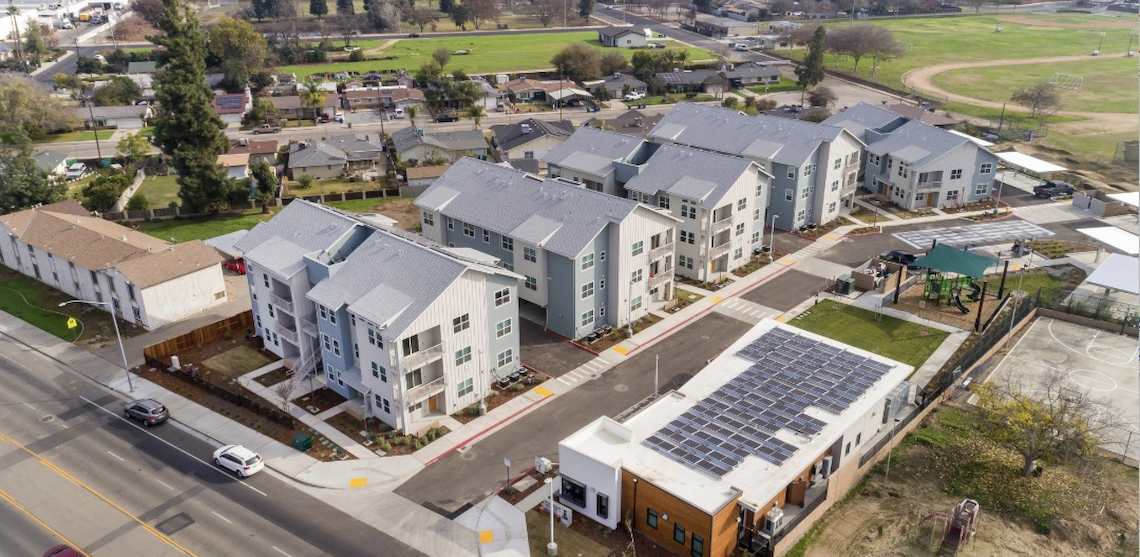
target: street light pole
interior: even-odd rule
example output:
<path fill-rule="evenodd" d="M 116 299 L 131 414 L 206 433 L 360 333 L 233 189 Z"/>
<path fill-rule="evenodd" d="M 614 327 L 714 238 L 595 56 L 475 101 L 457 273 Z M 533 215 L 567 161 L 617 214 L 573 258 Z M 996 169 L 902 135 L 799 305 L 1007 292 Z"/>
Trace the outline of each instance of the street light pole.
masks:
<path fill-rule="evenodd" d="M 999 213 L 1000 202 L 1001 194 L 1004 184 L 1004 175 L 1005 171 L 1003 170 L 1000 174 L 998 181 L 998 190 L 996 199 L 995 203 L 994 214 L 995 218 Z"/>
<path fill-rule="evenodd" d="M 773 262 L 774 246 L 774 229 L 776 216 L 775 213 L 772 217 L 771 222 L 769 242 L 769 250 L 768 255 L 769 263 Z"/>
<path fill-rule="evenodd" d="M 85 303 L 90 305 L 107 306 L 111 316 L 119 346 L 127 381 L 128 382 L 129 392 L 134 392 L 133 383 L 131 379 L 129 365 L 126 358 L 125 351 L 121 337 L 120 331 L 117 325 L 117 318 L 114 313 L 114 309 L 109 302 L 103 302 L 77 299 L 60 303 L 59 307 L 74 303 Z"/>
<path fill-rule="evenodd" d="M 1098 48 L 1097 50 L 1098 54 L 1102 51 L 1103 41 L 1106 35 L 1106 33 L 1102 32 L 1100 34 L 1100 40 L 1098 44 Z"/>
<path fill-rule="evenodd" d="M 889 473 L 891 457 L 891 453 L 893 452 L 893 438 L 896 426 L 902 420 L 895 418 L 891 428 L 890 434 L 888 456 L 884 477 L 884 481 L 889 481 Z"/>
<path fill-rule="evenodd" d="M 635 281 L 631 278 L 629 285 L 628 314 L 628 320 L 627 324 L 629 337 L 632 338 L 633 334 L 632 321 L 633 323 L 633 307 L 632 302 L 633 298 L 632 294 Z"/>
<path fill-rule="evenodd" d="M 548 477 L 543 482 L 549 485 L 549 492 L 550 530 L 550 541 L 547 547 L 547 555 L 552 557 L 557 555 L 557 544 L 554 540 L 554 518 L 555 514 L 554 499 L 554 491 L 553 478 Z"/>

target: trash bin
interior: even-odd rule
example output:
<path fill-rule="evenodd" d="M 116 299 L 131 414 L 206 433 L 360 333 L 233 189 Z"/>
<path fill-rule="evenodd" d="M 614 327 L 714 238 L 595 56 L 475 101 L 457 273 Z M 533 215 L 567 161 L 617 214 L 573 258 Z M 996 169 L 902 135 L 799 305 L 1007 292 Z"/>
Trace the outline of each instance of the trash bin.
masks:
<path fill-rule="evenodd" d="M 299 451 L 306 452 L 312 448 L 313 442 L 312 438 L 309 434 L 303 433 L 296 433 L 292 439 L 292 446 Z"/>

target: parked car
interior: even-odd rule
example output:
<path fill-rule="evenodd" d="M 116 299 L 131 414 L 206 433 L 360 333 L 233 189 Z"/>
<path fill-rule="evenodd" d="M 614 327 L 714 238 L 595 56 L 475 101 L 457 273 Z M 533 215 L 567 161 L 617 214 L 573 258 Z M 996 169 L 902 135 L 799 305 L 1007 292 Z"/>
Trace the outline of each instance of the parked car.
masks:
<path fill-rule="evenodd" d="M 646 96 L 642 93 L 638 92 L 630 92 L 623 97 L 625 101 L 631 101 L 643 99 Z"/>
<path fill-rule="evenodd" d="M 422 35 L 419 33 L 410 33 L 408 36 L 408 38 L 420 38 Z"/>
<path fill-rule="evenodd" d="M 455 122 L 459 120 L 459 119 L 456 115 L 452 114 L 437 114 L 434 119 L 436 123 Z"/>
<path fill-rule="evenodd" d="M 51 548 L 44 553 L 43 557 L 83 557 L 83 554 L 82 554 L 73 548 L 67 545 L 58 545 Z"/>
<path fill-rule="evenodd" d="M 277 125 L 271 124 L 263 124 L 253 129 L 253 134 L 278 133 L 281 131 L 281 127 Z"/>
<path fill-rule="evenodd" d="M 879 258 L 880 260 L 901 265 L 906 265 L 910 271 L 918 270 L 918 267 L 914 267 L 913 264 L 918 258 L 918 256 L 909 252 L 901 250 L 891 250 L 891 251 L 880 253 Z"/>
<path fill-rule="evenodd" d="M 152 399 L 141 399 L 132 401 L 126 405 L 124 410 L 125 416 L 129 419 L 137 419 L 141 421 L 144 426 L 149 426 L 164 422 L 169 418 L 169 411 L 164 405 L 157 401 Z"/>
<path fill-rule="evenodd" d="M 1044 184 L 1033 187 L 1033 194 L 1040 198 L 1050 198 L 1067 195 L 1072 195 L 1075 191 L 1075 187 L 1067 182 L 1048 180 Z"/>
<path fill-rule="evenodd" d="M 400 119 L 404 118 L 405 114 L 405 112 L 403 108 L 395 108 L 393 111 L 393 117 L 399 119 Z"/>
<path fill-rule="evenodd" d="M 660 42 L 656 42 L 649 45 L 653 48 L 657 48 L 660 49 L 667 48 L 665 44 Z"/>
<path fill-rule="evenodd" d="M 331 119 L 330 115 L 326 113 L 322 113 L 319 117 L 319 121 L 322 123 L 328 123 Z"/>
<path fill-rule="evenodd" d="M 242 275 L 246 275 L 246 266 L 243 258 L 238 258 L 229 260 L 225 264 L 226 268 L 229 270 Z"/>
<path fill-rule="evenodd" d="M 743 44 L 736 44 L 735 49 L 736 51 L 745 52 L 749 51 L 749 49 L 747 45 Z"/>
<path fill-rule="evenodd" d="M 265 464 L 261 456 L 242 445 L 227 445 L 216 450 L 213 455 L 215 464 L 220 467 L 229 471 L 242 478 L 250 476 L 262 470 Z"/>
<path fill-rule="evenodd" d="M 73 181 L 81 179 L 87 173 L 88 169 L 87 165 L 81 162 L 77 162 L 68 167 L 66 175 L 66 179 L 69 181 Z"/>

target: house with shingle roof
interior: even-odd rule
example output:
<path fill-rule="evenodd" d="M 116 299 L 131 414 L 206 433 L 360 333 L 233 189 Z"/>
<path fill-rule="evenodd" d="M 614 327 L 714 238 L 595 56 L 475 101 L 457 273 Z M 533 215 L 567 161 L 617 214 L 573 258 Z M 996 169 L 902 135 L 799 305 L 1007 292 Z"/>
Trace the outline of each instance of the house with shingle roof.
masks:
<path fill-rule="evenodd" d="M 654 78 L 664 84 L 667 92 L 677 94 L 694 93 L 698 94 L 703 93 L 718 94 L 723 92 L 727 87 L 728 83 L 727 79 L 716 70 L 680 70 L 676 71 L 656 73 Z"/>
<path fill-rule="evenodd" d="M 331 115 L 335 112 L 335 108 L 340 102 L 336 94 L 326 94 L 322 105 L 319 109 L 306 106 L 298 95 L 267 97 L 277 110 L 277 117 L 281 119 L 315 119 L 315 114 L 327 113 Z"/>
<path fill-rule="evenodd" d="M 635 93 L 646 94 L 648 85 L 643 81 L 631 75 L 620 73 L 615 73 L 601 80 L 586 82 L 584 84 L 593 95 L 598 96 L 600 89 L 605 89 L 610 99 L 622 99 L 627 93 Z"/>
<path fill-rule="evenodd" d="M 621 134 L 642 138 L 646 138 L 648 133 L 664 115 L 663 113 L 651 114 L 643 113 L 636 109 L 630 109 L 620 113 L 617 117 L 605 118 L 595 117 L 586 121 L 582 126 L 610 131 L 614 131 Z"/>
<path fill-rule="evenodd" d="M 419 162 L 434 158 L 441 158 L 450 163 L 464 157 L 471 156 L 487 159 L 489 146 L 483 132 L 479 130 L 446 131 L 430 130 L 409 126 L 391 133 L 392 147 L 402 160 L 410 162 L 414 161 Z"/>
<path fill-rule="evenodd" d="M 526 102 L 550 104 L 556 107 L 576 101 L 580 102 L 592 99 L 593 95 L 579 86 L 574 81 L 566 79 L 559 81 L 544 81 L 529 79 L 524 76 L 504 84 L 509 99 L 515 103 L 522 103 Z"/>
<path fill-rule="evenodd" d="M 146 121 L 153 116 L 152 108 L 147 105 L 131 105 L 127 106 L 104 106 L 82 107 L 73 109 L 75 114 L 83 119 L 84 126 L 88 128 L 96 127 L 101 128 L 137 129 L 145 127 Z"/>
<path fill-rule="evenodd" d="M 643 48 L 647 46 L 647 39 L 645 33 L 636 31 L 630 27 L 609 27 L 598 30 L 598 39 L 604 46 L 611 47 L 636 48 Z"/>
<path fill-rule="evenodd" d="M 291 179 L 296 179 L 306 173 L 316 179 L 340 177 L 346 171 L 374 169 L 383 156 L 384 148 L 378 135 L 362 134 L 344 134 L 313 142 L 306 141 L 292 144 L 288 164 L 288 173 Z"/>
<path fill-rule="evenodd" d="M 500 267 L 495 259 L 477 251 L 442 247 L 419 237 L 376 226 L 363 216 L 296 199 L 268 222 L 260 223 L 233 245 L 245 258 L 257 335 L 265 340 L 265 348 L 283 359 L 287 367 L 300 377 L 315 371 L 315 378 L 396 430 L 415 433 L 478 402 L 490 394 L 493 382 L 519 377 L 518 276 Z"/>
<path fill-rule="evenodd" d="M 569 120 L 549 121 L 528 118 L 516 123 L 492 126 L 492 143 L 496 148 L 500 160 L 507 160 L 523 158 L 540 160 L 549 149 L 557 145 L 574 133 L 575 128 Z"/>
<path fill-rule="evenodd" d="M 761 85 L 778 85 L 782 75 L 777 65 L 755 62 L 747 62 L 727 66 L 722 73 L 732 87 L 737 88 Z"/>
<path fill-rule="evenodd" d="M 72 199 L 57 203 L 0 216 L 0 227 L 10 241 L 0 242 L 0 262 L 12 269 L 77 298 L 111 303 L 122 319 L 149 330 L 183 319 L 227 301 L 221 265 L 222 259 L 215 250 L 199 240 L 172 244 L 92 215 Z"/>
<path fill-rule="evenodd" d="M 374 109 L 380 106 L 388 110 L 396 108 L 406 108 L 412 106 L 426 106 L 426 97 L 421 89 L 401 86 L 394 87 L 365 88 L 363 87 L 346 89 L 341 97 L 342 108 L 349 110 L 364 109 Z"/>
<path fill-rule="evenodd" d="M 69 155 L 59 152 L 50 150 L 46 150 L 33 154 L 37 167 L 46 172 L 51 176 L 63 178 L 66 174 L 68 165 Z"/>
<path fill-rule="evenodd" d="M 231 145 L 229 153 L 233 154 L 244 153 L 249 153 L 249 160 L 251 164 L 262 161 L 266 162 L 271 166 L 277 165 L 278 144 L 277 140 L 267 140 L 247 138 L 240 138 L 231 141 Z"/>
<path fill-rule="evenodd" d="M 480 251 L 500 260 L 503 267 L 520 275 L 519 295 L 541 326 L 567 338 L 580 339 L 600 328 L 624 326 L 673 299 L 674 232 L 675 218 L 636 201 L 600 193 L 561 179 L 548 179 L 471 158 L 463 158 L 414 201 L 422 211 L 421 226 L 424 236 L 445 245 Z"/>
<path fill-rule="evenodd" d="M 739 111 L 690 103 L 678 103 L 649 133 L 649 139 L 661 143 L 672 143 L 754 160 L 772 176 L 772 194 L 769 201 L 769 224 L 787 230 L 830 222 L 850 210 L 858 183 L 858 172 L 864 144 L 857 136 L 840 127 L 764 115 L 748 116 Z"/>

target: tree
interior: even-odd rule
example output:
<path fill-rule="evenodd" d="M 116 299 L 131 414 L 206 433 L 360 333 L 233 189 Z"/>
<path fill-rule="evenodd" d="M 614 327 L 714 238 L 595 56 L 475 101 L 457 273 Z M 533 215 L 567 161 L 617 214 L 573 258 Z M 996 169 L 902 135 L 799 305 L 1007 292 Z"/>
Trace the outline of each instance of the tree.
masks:
<path fill-rule="evenodd" d="M 798 115 L 800 120 L 818 123 L 823 121 L 830 117 L 831 113 L 824 108 L 817 107 L 802 112 Z"/>
<path fill-rule="evenodd" d="M 355 14 L 355 6 L 353 0 L 336 0 L 336 13 L 340 16 L 350 16 Z"/>
<path fill-rule="evenodd" d="M 970 388 L 979 396 L 977 401 L 979 425 L 989 439 L 1021 455 L 1023 459 L 1021 471 L 1024 476 L 1032 475 L 1041 461 L 1066 462 L 1094 456 L 1105 434 L 1122 425 L 1119 411 L 1090 397 L 1088 390 L 1072 390 L 1067 375 L 1055 369 L 1051 369 L 1031 381 L 1007 372 L 998 378 L 975 384 Z"/>
<path fill-rule="evenodd" d="M 132 181 L 130 176 L 122 172 L 102 171 L 82 189 L 82 195 L 86 202 L 85 207 L 90 210 L 100 212 L 108 212 L 119 199 L 123 192 L 131 185 Z"/>
<path fill-rule="evenodd" d="M 531 13 L 536 17 L 543 27 L 548 27 L 562 10 L 562 4 L 557 0 L 537 0 L 532 6 Z"/>
<path fill-rule="evenodd" d="M 249 122 L 258 124 L 268 122 L 276 119 L 277 111 L 276 107 L 270 100 L 262 98 L 258 98 L 253 101 L 251 109 L 247 116 Z"/>
<path fill-rule="evenodd" d="M 871 72 L 870 74 L 873 78 L 877 69 L 881 64 L 902 56 L 905 54 L 905 49 L 899 42 L 894 39 L 893 34 L 890 30 L 876 27 L 876 31 L 872 34 L 868 54 L 871 59 Z"/>
<path fill-rule="evenodd" d="M 71 108 L 63 106 L 60 100 L 52 97 L 46 89 L 40 87 L 31 79 L 25 76 L 10 73 L 0 74 L 0 113 L 6 116 L 0 120 L 0 133 L 14 134 L 17 130 L 32 138 L 40 138 L 49 133 L 71 130 L 81 125 L 82 121 Z"/>
<path fill-rule="evenodd" d="M 18 128 L 11 140 L 15 148 L 0 151 L 0 176 L 4 177 L 0 190 L 0 214 L 26 209 L 38 204 L 47 204 L 62 200 L 66 196 L 67 184 L 57 176 L 51 175 L 38 167 L 32 153 L 31 143 L 26 134 Z"/>
<path fill-rule="evenodd" d="M 328 14 L 328 7 L 327 0 L 310 0 L 309 9 L 310 14 L 317 17 L 319 21 L 323 16 Z"/>
<path fill-rule="evenodd" d="M 414 25 L 418 26 L 421 32 L 423 32 L 427 26 L 435 23 L 439 18 L 437 12 L 431 9 L 417 8 L 408 12 L 407 16 L 407 20 Z"/>
<path fill-rule="evenodd" d="M 164 12 L 164 5 L 162 0 L 133 0 L 130 5 L 135 14 L 154 27 L 160 27 Z"/>
<path fill-rule="evenodd" d="M 303 189 L 307 189 L 311 187 L 314 180 L 313 176 L 306 174 L 302 174 L 297 180 L 298 184 L 298 188 Z"/>
<path fill-rule="evenodd" d="M 481 121 L 486 115 L 485 109 L 480 105 L 472 105 L 467 110 L 466 115 L 473 120 L 474 129 L 479 129 Z"/>
<path fill-rule="evenodd" d="M 465 7 L 470 21 L 472 22 L 476 29 L 480 29 L 483 24 L 489 21 L 497 21 L 500 13 L 500 8 L 498 0 L 464 0 L 463 6 Z"/>
<path fill-rule="evenodd" d="M 44 42 L 39 25 L 34 19 L 29 19 L 26 23 L 26 30 L 24 33 L 24 47 L 25 51 L 29 57 L 36 58 L 48 52 L 48 48 Z"/>
<path fill-rule="evenodd" d="M 816 87 L 808 96 L 809 103 L 814 107 L 820 107 L 825 109 L 836 102 L 838 99 L 837 95 L 829 88 L 825 87 Z"/>
<path fill-rule="evenodd" d="M 464 31 L 466 31 L 466 23 L 468 22 L 469 18 L 468 10 L 461 4 L 457 5 L 453 5 L 450 12 L 451 17 L 454 24 Z"/>
<path fill-rule="evenodd" d="M 222 60 L 221 67 L 225 76 L 223 84 L 229 91 L 239 91 L 244 89 L 251 74 L 263 69 L 268 53 L 268 45 L 266 39 L 247 21 L 223 16 L 209 31 L 209 51 Z"/>
<path fill-rule="evenodd" d="M 266 161 L 262 160 L 251 165 L 250 170 L 253 181 L 257 188 L 256 201 L 262 205 L 262 210 L 263 214 L 269 214 L 269 203 L 274 201 L 276 194 L 277 178 L 274 170 Z"/>
<path fill-rule="evenodd" d="M 432 54 L 432 59 L 437 63 L 440 70 L 446 67 L 452 56 L 452 54 L 450 50 L 446 48 L 438 48 Z"/>
<path fill-rule="evenodd" d="M 1046 80 L 1042 80 L 1028 86 L 1018 88 L 1011 97 L 1011 101 L 1030 109 L 1032 118 L 1038 121 L 1039 126 L 1043 126 L 1048 118 L 1057 112 L 1060 107 L 1060 97 L 1054 85 Z"/>
<path fill-rule="evenodd" d="M 694 0 L 693 4 L 699 12 L 706 13 L 711 9 L 711 0 Z"/>
<path fill-rule="evenodd" d="M 193 11 L 176 0 L 164 0 L 164 14 L 161 27 L 165 34 L 149 38 L 160 47 L 158 63 L 166 69 L 154 76 L 156 98 L 163 111 L 155 127 L 154 138 L 178 173 L 179 195 L 184 207 L 192 211 L 219 212 L 228 205 L 227 197 L 233 187 L 223 168 L 217 164 L 217 157 L 228 150 L 229 142 L 224 133 L 225 125 L 213 109 L 214 95 L 205 79 L 206 44 Z"/>
<path fill-rule="evenodd" d="M 83 81 L 77 76 L 61 73 L 57 73 L 52 76 L 53 82 L 58 89 L 66 89 L 74 95 L 81 92 L 83 87 Z"/>
<path fill-rule="evenodd" d="M 96 106 L 121 106 L 132 105 L 142 97 L 142 90 L 136 82 L 124 76 L 116 76 L 101 87 L 95 90 L 92 99 Z"/>
<path fill-rule="evenodd" d="M 123 162 L 132 172 L 136 168 L 148 158 L 151 150 L 151 146 L 147 138 L 140 134 L 136 133 L 124 136 L 117 144 L 117 154 Z"/>
<path fill-rule="evenodd" d="M 827 31 L 821 26 L 814 31 L 807 56 L 802 64 L 796 67 L 795 72 L 797 76 L 797 84 L 801 89 L 801 105 L 807 89 L 814 86 L 823 81 L 825 76 L 824 67 L 824 44 Z"/>
<path fill-rule="evenodd" d="M 561 50 L 551 59 L 551 63 L 564 75 L 569 78 L 575 80 L 593 79 L 601 75 L 600 55 L 598 50 L 584 43 L 572 43 Z"/>
<path fill-rule="evenodd" d="M 595 0 L 578 0 L 578 5 L 577 14 L 583 19 L 588 19 L 592 13 L 594 9 Z"/>
<path fill-rule="evenodd" d="M 450 14 L 455 4 L 454 0 L 439 0 L 438 5 L 439 11 L 446 14 Z"/>
<path fill-rule="evenodd" d="M 371 0 L 368 7 L 367 12 L 368 19 L 372 27 L 378 31 L 384 31 L 397 29 L 400 22 L 400 10 L 392 0 Z"/>
<path fill-rule="evenodd" d="M 320 88 L 316 82 L 310 81 L 299 93 L 302 105 L 312 109 L 314 122 L 315 123 L 318 117 L 319 113 L 323 111 L 328 93 Z"/>
<path fill-rule="evenodd" d="M 601 56 L 599 61 L 600 71 L 603 76 L 609 76 L 627 70 L 630 66 L 629 62 L 621 52 L 611 49 L 605 51 Z"/>
<path fill-rule="evenodd" d="M 414 106 L 410 106 L 406 108 L 405 112 L 408 117 L 412 127 L 415 128 L 415 120 L 418 114 L 418 107 Z"/>
<path fill-rule="evenodd" d="M 148 210 L 150 207 L 150 203 L 146 195 L 140 192 L 136 192 L 129 200 L 124 209 L 127 211 L 139 211 Z"/>

